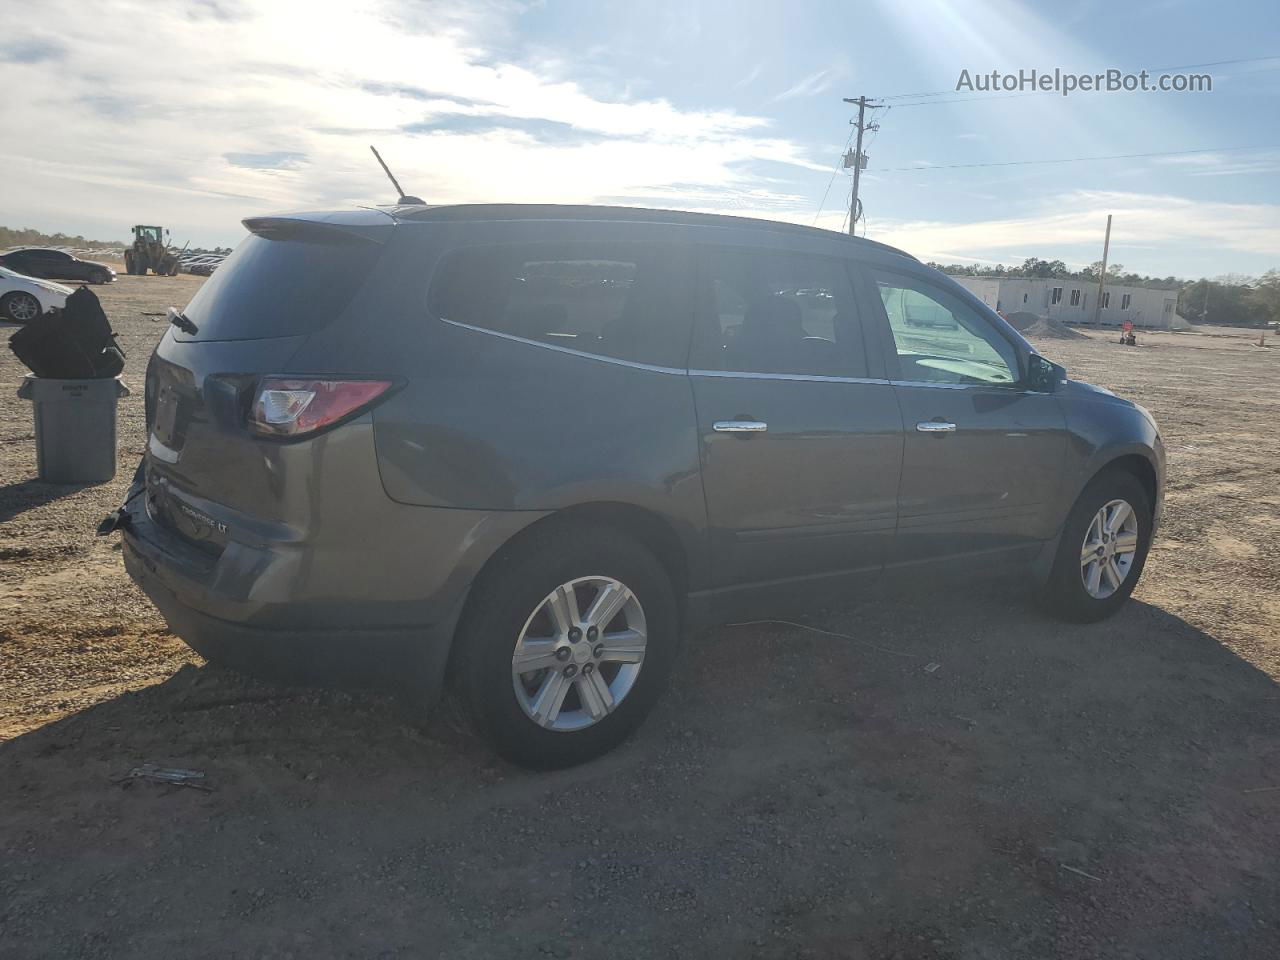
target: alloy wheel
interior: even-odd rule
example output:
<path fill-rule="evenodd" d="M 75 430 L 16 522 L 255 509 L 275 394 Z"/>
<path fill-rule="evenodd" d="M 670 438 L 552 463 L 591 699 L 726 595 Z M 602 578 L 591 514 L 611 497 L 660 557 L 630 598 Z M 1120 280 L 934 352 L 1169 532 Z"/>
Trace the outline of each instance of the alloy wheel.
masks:
<path fill-rule="evenodd" d="M 548 730 L 569 732 L 592 726 L 611 714 L 632 690 L 643 664 L 647 638 L 645 615 L 636 595 L 620 581 L 606 576 L 587 576 L 560 585 L 540 602 L 521 629 L 512 657 L 512 683 L 518 703 L 529 718 Z"/>
<path fill-rule="evenodd" d="M 1088 528 L 1082 545 L 1080 567 L 1082 582 L 1087 593 L 1095 599 L 1102 600 L 1114 594 L 1129 575 L 1134 563 L 1139 543 L 1139 531 L 1137 515 L 1132 506 L 1122 498 L 1108 502 L 1098 510 Z"/>
<path fill-rule="evenodd" d="M 26 293 L 15 293 L 7 301 L 7 311 L 11 319 L 17 322 L 24 323 L 36 318 L 40 313 L 40 305 L 34 296 Z"/>

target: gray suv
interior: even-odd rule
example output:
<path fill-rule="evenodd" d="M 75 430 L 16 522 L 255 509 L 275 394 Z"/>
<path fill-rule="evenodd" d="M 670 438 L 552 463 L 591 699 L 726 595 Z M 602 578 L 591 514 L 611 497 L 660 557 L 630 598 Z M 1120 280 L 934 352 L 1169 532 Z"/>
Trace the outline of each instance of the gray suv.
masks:
<path fill-rule="evenodd" d="M 250 218 L 248 237 L 180 313 L 156 349 L 146 376 L 148 447 L 127 501 L 108 526 L 123 528 L 125 565 L 181 637 L 210 661 L 291 676 L 394 683 L 428 706 L 450 679 L 500 753 L 528 766 L 564 766 L 602 754 L 636 727 L 660 694 L 687 632 L 734 617 L 782 615 L 815 590 L 840 591 L 899 571 L 930 578 L 949 570 L 1027 570 L 1053 613 L 1084 622 L 1112 614 L 1134 590 L 1161 513 L 1165 456 L 1155 423 L 1142 407 L 1071 379 L 963 288 L 899 249 L 791 224 L 667 211 L 597 207 L 495 205 L 410 207 Z"/>

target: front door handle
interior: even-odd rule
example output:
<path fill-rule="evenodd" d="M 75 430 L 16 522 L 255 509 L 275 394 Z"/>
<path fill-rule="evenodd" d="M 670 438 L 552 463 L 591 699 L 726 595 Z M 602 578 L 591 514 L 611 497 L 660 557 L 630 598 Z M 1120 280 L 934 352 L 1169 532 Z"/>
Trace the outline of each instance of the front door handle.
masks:
<path fill-rule="evenodd" d="M 766 422 L 747 420 L 725 420 L 714 422 L 713 427 L 714 431 L 725 433 L 759 433 L 766 432 L 768 426 Z"/>
<path fill-rule="evenodd" d="M 951 433 L 955 432 L 957 428 L 955 423 L 933 420 L 928 421 L 921 421 L 916 424 L 917 431 L 924 433 Z"/>

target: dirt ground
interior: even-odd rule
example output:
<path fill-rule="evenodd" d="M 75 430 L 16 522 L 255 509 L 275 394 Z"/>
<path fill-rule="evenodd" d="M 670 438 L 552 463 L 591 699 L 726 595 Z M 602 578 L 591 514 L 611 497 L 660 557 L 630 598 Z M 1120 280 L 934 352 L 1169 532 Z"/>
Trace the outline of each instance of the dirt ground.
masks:
<path fill-rule="evenodd" d="M 1170 455 L 1167 519 L 1134 601 L 1109 623 L 1073 627 L 1046 620 L 1010 585 L 957 590 L 922 605 L 912 590 L 873 599 L 836 598 L 810 622 L 852 640 L 777 625 L 723 628 L 689 645 L 671 691 L 636 738 L 603 760 L 562 774 L 531 774 L 495 761 L 447 701 L 422 731 L 382 695 L 278 689 L 206 667 L 174 637 L 124 575 L 114 541 L 94 538 L 93 525 L 118 503 L 143 445 L 141 374 L 168 304 L 183 305 L 200 279 L 123 277 L 100 293 L 129 356 L 117 480 L 77 490 L 36 483 L 30 405 L 13 397 L 23 371 L 6 350 L 0 361 L 0 957 L 440 957 L 1091 958 L 1278 957 L 1280 946 L 1280 348 L 1256 348 L 1240 333 L 1142 335 L 1136 349 L 1096 336 L 1041 345 L 1074 374 L 1136 398 L 1159 418 Z M 121 779 L 142 762 L 204 770 L 208 791 Z"/>

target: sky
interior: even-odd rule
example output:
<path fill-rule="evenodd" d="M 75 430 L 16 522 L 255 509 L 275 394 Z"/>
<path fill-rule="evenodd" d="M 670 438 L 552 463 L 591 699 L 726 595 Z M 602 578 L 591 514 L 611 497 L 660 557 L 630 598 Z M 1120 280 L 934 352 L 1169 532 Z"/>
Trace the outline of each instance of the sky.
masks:
<path fill-rule="evenodd" d="M 1082 267 L 1100 258 L 1106 214 L 1114 214 L 1110 262 L 1154 276 L 1256 275 L 1280 265 L 1280 6 L 1272 0 L 1165 0 L 1052 2 L 903 0 L 561 2 L 352 0 L 331 4 L 285 0 L 174 0 L 166 2 L 43 0 L 37 16 L 8 17 L 1 38 L 0 224 L 124 241 L 133 223 L 166 224 L 179 244 L 234 245 L 244 234 L 240 219 L 269 212 L 391 203 L 396 197 L 367 148 L 376 144 L 407 191 L 430 202 L 591 202 L 723 212 L 843 229 L 851 183 L 839 161 L 852 131 L 847 97 L 885 98 L 867 138 L 860 232 L 929 260 L 996 265 L 1036 256 Z M 961 72 L 1154 70 L 1220 62 L 1188 71 L 1213 75 L 1213 92 L 1036 94 L 955 92 Z M 1133 154 L 1166 155 L 1057 163 L 1022 162 Z"/>

